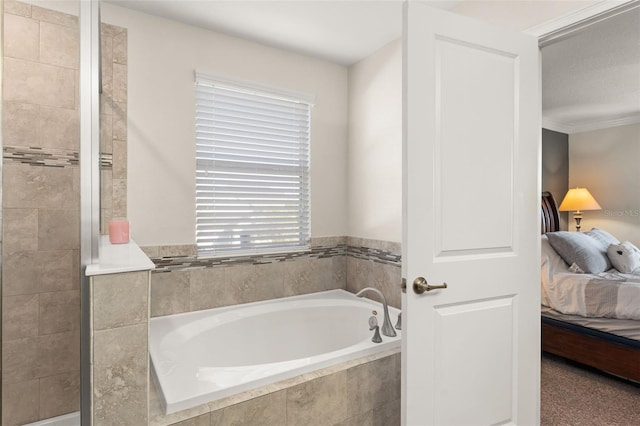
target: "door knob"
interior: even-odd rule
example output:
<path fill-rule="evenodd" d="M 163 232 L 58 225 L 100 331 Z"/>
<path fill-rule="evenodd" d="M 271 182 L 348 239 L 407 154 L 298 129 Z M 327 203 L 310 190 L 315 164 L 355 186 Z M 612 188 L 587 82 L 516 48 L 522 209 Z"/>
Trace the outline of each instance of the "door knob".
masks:
<path fill-rule="evenodd" d="M 427 291 L 427 292 L 436 289 L 442 289 L 447 288 L 446 282 L 441 285 L 431 285 L 427 283 L 426 279 L 422 277 L 419 277 L 414 280 L 413 285 L 413 289 L 416 294 L 421 294 Z"/>

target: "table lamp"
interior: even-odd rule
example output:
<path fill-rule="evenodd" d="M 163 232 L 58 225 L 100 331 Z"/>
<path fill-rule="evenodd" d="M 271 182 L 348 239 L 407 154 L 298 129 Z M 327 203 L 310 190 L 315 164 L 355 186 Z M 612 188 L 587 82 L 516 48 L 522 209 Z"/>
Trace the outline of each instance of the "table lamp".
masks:
<path fill-rule="evenodd" d="M 569 189 L 559 207 L 559 211 L 574 211 L 573 215 L 576 222 L 576 231 L 580 232 L 581 225 L 580 224 L 582 217 L 582 211 L 591 210 L 599 210 L 602 208 L 586 188 L 581 188 L 580 187 Z"/>

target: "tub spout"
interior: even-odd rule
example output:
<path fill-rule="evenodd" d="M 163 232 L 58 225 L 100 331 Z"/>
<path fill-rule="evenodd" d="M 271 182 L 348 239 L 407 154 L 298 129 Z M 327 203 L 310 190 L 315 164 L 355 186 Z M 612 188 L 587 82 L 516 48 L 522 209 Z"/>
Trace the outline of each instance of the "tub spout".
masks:
<path fill-rule="evenodd" d="M 388 310 L 388 305 L 385 297 L 382 292 L 377 289 L 370 287 L 366 287 L 355 294 L 358 297 L 363 297 L 364 294 L 368 292 L 372 292 L 378 295 L 381 299 L 383 304 L 384 316 L 383 324 L 381 330 L 383 335 L 391 337 L 395 337 L 397 335 L 391 323 Z"/>

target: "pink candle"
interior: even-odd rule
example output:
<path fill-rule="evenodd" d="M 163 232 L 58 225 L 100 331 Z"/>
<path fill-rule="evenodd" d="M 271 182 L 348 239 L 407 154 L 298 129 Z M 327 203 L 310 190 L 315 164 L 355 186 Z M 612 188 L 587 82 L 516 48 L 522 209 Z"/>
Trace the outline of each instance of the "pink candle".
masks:
<path fill-rule="evenodd" d="M 125 220 L 113 220 L 109 222 L 109 239 L 112 244 L 121 244 L 129 242 L 130 232 L 130 226 L 129 221 Z"/>

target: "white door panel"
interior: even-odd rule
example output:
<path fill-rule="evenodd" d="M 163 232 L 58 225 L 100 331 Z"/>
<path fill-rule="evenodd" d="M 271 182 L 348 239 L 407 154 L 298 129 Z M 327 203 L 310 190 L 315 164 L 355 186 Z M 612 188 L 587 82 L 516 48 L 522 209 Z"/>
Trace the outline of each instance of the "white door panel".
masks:
<path fill-rule="evenodd" d="M 408 2 L 405 7 L 404 64 L 404 211 L 403 274 L 409 284 L 404 302 L 403 395 L 403 423 L 409 425 L 536 424 L 539 416 L 539 308 L 538 165 L 540 144 L 538 54 L 537 39 L 430 8 L 418 2 Z M 415 277 L 423 276 L 432 284 L 447 283 L 449 287 L 416 295 L 411 288 Z"/>

